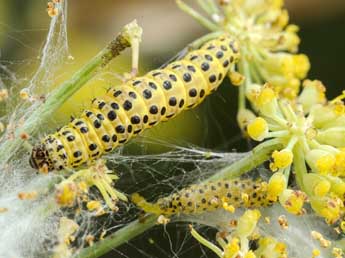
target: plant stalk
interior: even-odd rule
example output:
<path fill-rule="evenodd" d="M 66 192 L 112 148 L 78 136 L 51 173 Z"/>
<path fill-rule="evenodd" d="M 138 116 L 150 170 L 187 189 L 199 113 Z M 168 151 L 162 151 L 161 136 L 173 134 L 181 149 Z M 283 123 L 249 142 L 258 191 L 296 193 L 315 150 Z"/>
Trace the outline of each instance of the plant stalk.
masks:
<path fill-rule="evenodd" d="M 76 258 L 96 258 L 127 242 L 155 225 L 158 217 L 155 215 L 150 214 L 145 217 L 145 220 L 141 223 L 142 219 L 133 221 L 128 225 L 110 235 L 103 240 L 98 242 L 91 246 L 83 249 L 76 255 Z M 253 169 L 267 160 L 273 151 L 280 148 L 282 146 L 278 141 L 272 140 L 271 141 L 265 142 L 259 145 L 250 152 L 249 155 L 225 168 L 216 173 L 215 175 L 206 180 L 207 181 L 221 179 L 229 179 L 237 177 Z"/>

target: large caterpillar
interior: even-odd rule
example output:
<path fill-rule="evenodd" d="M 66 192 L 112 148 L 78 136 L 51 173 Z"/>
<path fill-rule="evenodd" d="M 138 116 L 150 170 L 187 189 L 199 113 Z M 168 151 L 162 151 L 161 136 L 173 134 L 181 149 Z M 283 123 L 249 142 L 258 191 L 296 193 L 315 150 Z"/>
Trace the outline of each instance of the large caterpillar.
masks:
<path fill-rule="evenodd" d="M 171 63 L 162 69 L 154 70 L 141 77 L 137 77 L 119 86 L 111 87 L 103 97 L 94 99 L 90 110 L 83 111 L 81 117 L 74 120 L 56 132 L 45 137 L 40 144 L 34 146 L 30 160 L 31 166 L 42 171 L 60 170 L 64 168 L 76 167 L 88 161 L 93 160 L 110 151 L 137 135 L 145 129 L 153 126 L 161 121 L 165 121 L 179 114 L 182 110 L 194 107 L 203 101 L 206 96 L 216 90 L 229 70 L 237 61 L 239 57 L 239 49 L 236 41 L 226 34 L 207 42 L 199 49 L 190 52 L 182 59 Z"/>
<path fill-rule="evenodd" d="M 221 207 L 224 202 L 231 204 L 235 208 L 240 207 L 255 208 L 267 206 L 271 205 L 274 202 L 267 199 L 267 188 L 266 183 L 252 180 L 250 179 L 238 180 L 222 180 L 192 185 L 169 196 L 160 199 L 155 203 L 149 203 L 137 193 L 132 195 L 132 202 L 144 210 L 145 212 L 152 213 L 159 215 L 170 215 L 182 213 L 184 214 L 201 213 L 207 211 L 212 211 Z"/>

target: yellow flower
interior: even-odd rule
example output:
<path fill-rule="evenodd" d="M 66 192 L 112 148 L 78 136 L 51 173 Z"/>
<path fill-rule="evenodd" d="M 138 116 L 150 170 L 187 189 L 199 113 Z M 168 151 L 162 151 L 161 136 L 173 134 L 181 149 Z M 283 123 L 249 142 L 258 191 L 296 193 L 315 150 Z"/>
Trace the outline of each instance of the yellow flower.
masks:
<path fill-rule="evenodd" d="M 286 181 L 286 177 L 281 172 L 277 172 L 273 174 L 270 179 L 267 187 L 267 191 L 268 195 L 267 198 L 272 201 L 276 201 L 277 200 L 279 195 L 286 189 L 287 182 Z"/>
<path fill-rule="evenodd" d="M 265 139 L 267 137 L 268 131 L 268 125 L 265 119 L 264 119 L 260 117 L 256 117 L 252 122 L 248 124 L 247 131 L 249 136 L 253 139 L 257 141 L 261 141 Z"/>
<path fill-rule="evenodd" d="M 336 258 L 342 258 L 344 257 L 344 253 L 342 249 L 334 247 L 332 250 L 332 255 Z"/>
<path fill-rule="evenodd" d="M 342 214 L 343 203 L 339 198 L 335 197 L 332 197 L 326 196 L 321 198 L 317 197 L 311 197 L 310 200 L 311 205 L 314 211 L 318 214 L 324 218 L 325 218 L 328 223 L 332 224 L 338 220 Z"/>
<path fill-rule="evenodd" d="M 57 203 L 62 206 L 70 206 L 74 205 L 77 195 L 78 190 L 76 184 L 73 182 L 68 181 L 64 181 L 58 185 L 56 190 L 55 197 Z"/>
<path fill-rule="evenodd" d="M 91 211 L 97 210 L 101 208 L 101 203 L 98 201 L 96 201 L 92 200 L 94 201 L 89 201 L 87 204 L 87 209 Z"/>
<path fill-rule="evenodd" d="M 291 52 L 295 52 L 298 50 L 298 46 L 300 43 L 300 39 L 297 34 L 298 30 L 299 32 L 299 27 L 296 25 L 295 25 L 292 24 L 287 26 L 282 38 L 282 42 L 280 46 L 281 49 L 285 49 Z"/>
<path fill-rule="evenodd" d="M 261 216 L 261 214 L 259 210 L 247 210 L 240 218 L 238 221 L 238 224 L 236 230 L 236 235 L 240 236 L 241 238 L 250 236 L 254 231 L 259 220 Z"/>
<path fill-rule="evenodd" d="M 261 91 L 263 85 L 252 83 L 246 86 L 246 96 L 250 102 L 254 103 L 255 104 L 258 97 Z"/>
<path fill-rule="evenodd" d="M 256 101 L 256 104 L 259 108 L 271 103 L 275 100 L 276 100 L 276 95 L 274 91 L 270 87 L 266 86 L 264 86 L 257 97 Z"/>
<path fill-rule="evenodd" d="M 294 71 L 295 76 L 299 79 L 302 79 L 306 77 L 308 72 L 310 69 L 310 64 L 309 59 L 306 55 L 302 54 L 297 54 L 299 55 L 293 55 L 292 57 L 293 61 Z"/>
<path fill-rule="evenodd" d="M 331 188 L 331 184 L 327 178 L 318 174 L 313 173 L 310 173 L 303 175 L 303 182 L 305 186 L 306 190 L 311 195 L 319 197 L 323 197 L 329 193 Z"/>
<path fill-rule="evenodd" d="M 256 258 L 256 255 L 253 253 L 254 252 L 250 250 L 250 251 L 245 254 L 244 257 L 245 258 Z"/>
<path fill-rule="evenodd" d="M 319 149 L 314 149 L 310 151 L 309 151 L 306 156 L 306 161 L 313 171 L 323 175 L 330 174 L 334 172 L 335 165 L 336 161 L 336 159 L 334 155 L 328 151 Z"/>
<path fill-rule="evenodd" d="M 295 67 L 293 55 L 286 53 L 276 53 L 274 54 L 270 54 L 266 60 L 264 61 L 263 65 L 269 74 L 279 75 L 285 77 L 293 76 L 294 75 Z"/>
<path fill-rule="evenodd" d="M 323 156 L 319 158 L 316 162 L 316 166 L 317 170 L 320 174 L 329 174 L 333 173 L 336 160 L 334 156 L 335 155 L 329 154 L 324 156 Z"/>
<path fill-rule="evenodd" d="M 240 250 L 240 248 L 239 243 L 240 243 L 238 238 L 233 238 L 226 246 L 224 250 L 224 258 L 232 258 L 236 255 L 237 255 Z"/>
<path fill-rule="evenodd" d="M 323 104 L 326 102 L 325 91 L 326 91 L 325 87 L 322 83 L 322 82 L 315 80 L 313 81 L 309 80 L 305 80 L 303 83 L 303 90 L 299 96 L 297 101 L 303 105 L 303 109 L 305 113 L 309 113 L 310 109 L 317 104 Z"/>
<path fill-rule="evenodd" d="M 321 197 L 326 195 L 329 191 L 331 186 L 329 182 L 325 180 L 320 182 L 316 185 L 315 184 L 314 191 L 314 195 L 317 196 Z"/>
<path fill-rule="evenodd" d="M 258 257 L 263 257 L 278 258 L 287 257 L 287 248 L 285 243 L 279 242 L 275 239 L 271 237 L 264 237 L 259 240 L 259 247 L 255 252 Z"/>
<path fill-rule="evenodd" d="M 337 196 L 344 202 L 345 200 L 345 181 L 339 177 L 329 176 L 327 176 L 327 178 L 331 184 L 330 192 L 331 192 Z"/>
<path fill-rule="evenodd" d="M 277 18 L 275 24 L 274 22 L 274 26 L 281 28 L 283 28 L 288 24 L 289 20 L 289 15 L 287 10 L 282 10 L 280 14 Z"/>
<path fill-rule="evenodd" d="M 270 84 L 267 83 L 261 87 L 259 91 L 255 94 L 254 98 L 253 103 L 258 110 L 261 115 L 268 116 L 268 117 L 278 115 L 276 114 L 280 111 L 279 110 L 277 99 L 277 95 Z"/>
<path fill-rule="evenodd" d="M 317 128 L 321 128 L 330 124 L 335 122 L 339 116 L 337 113 L 336 115 L 336 113 L 331 105 L 313 105 L 310 109 L 310 113 L 313 118 L 313 125 Z"/>
<path fill-rule="evenodd" d="M 321 253 L 319 249 L 314 249 L 312 252 L 312 258 L 315 258 L 321 255 Z"/>
<path fill-rule="evenodd" d="M 278 169 L 286 168 L 287 167 L 292 164 L 293 160 L 293 154 L 291 150 L 287 149 L 284 149 L 280 151 L 274 151 L 272 155 L 273 162 L 270 165 L 271 170 L 274 171 Z"/>
<path fill-rule="evenodd" d="M 291 190 L 289 189 L 285 189 L 281 195 L 279 196 L 279 200 L 281 204 L 288 212 L 296 215 L 300 215 L 304 214 L 303 206 L 307 198 L 306 194 L 300 191 Z"/>
<path fill-rule="evenodd" d="M 79 170 L 73 174 L 67 179 L 60 184 L 61 186 L 57 192 L 56 198 L 57 202 L 66 205 L 71 205 L 72 202 L 76 197 L 78 189 L 80 195 L 82 193 L 87 193 L 88 189 L 94 186 L 94 187 L 98 189 L 108 207 L 113 210 L 115 210 L 118 208 L 114 205 L 118 200 L 127 201 L 127 197 L 122 193 L 113 188 L 111 184 L 119 177 L 106 167 L 104 160 L 99 160 L 93 165 L 88 168 Z M 66 187 L 73 184 L 74 188 Z M 79 190 L 77 186 L 81 187 Z"/>

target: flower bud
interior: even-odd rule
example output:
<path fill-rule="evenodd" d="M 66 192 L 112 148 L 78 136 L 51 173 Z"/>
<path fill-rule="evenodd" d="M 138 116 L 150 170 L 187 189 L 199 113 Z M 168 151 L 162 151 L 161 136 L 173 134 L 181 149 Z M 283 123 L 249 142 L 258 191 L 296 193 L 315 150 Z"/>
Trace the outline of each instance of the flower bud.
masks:
<path fill-rule="evenodd" d="M 295 76 L 299 79 L 302 79 L 306 77 L 308 72 L 310 69 L 310 65 L 309 58 L 304 54 L 296 54 L 298 55 L 293 55 L 294 72 Z"/>
<path fill-rule="evenodd" d="M 303 106 L 303 110 L 308 114 L 311 108 L 312 107 L 317 104 L 322 104 L 326 102 L 325 93 L 326 89 L 322 82 L 315 80 L 316 81 L 305 80 L 303 84 L 304 87 L 302 92 L 301 93 L 298 98 L 298 102 L 302 104 Z"/>
<path fill-rule="evenodd" d="M 250 121 L 254 120 L 256 117 L 254 113 L 248 109 L 240 109 L 237 115 L 237 121 L 242 131 L 244 131 L 247 126 L 248 125 Z"/>
<path fill-rule="evenodd" d="M 305 186 L 307 193 L 314 196 L 321 197 L 322 197 L 329 193 L 329 192 L 331 188 L 331 184 L 327 179 L 327 178 L 318 174 L 312 173 L 307 174 L 303 175 L 303 183 Z"/>
<path fill-rule="evenodd" d="M 235 257 L 235 255 L 237 255 L 240 250 L 240 243 L 239 239 L 235 237 L 236 238 L 232 238 L 230 242 L 225 246 L 224 253 L 224 258 L 228 258 Z"/>
<path fill-rule="evenodd" d="M 260 117 L 258 117 L 248 124 L 247 130 L 248 134 L 253 140 L 260 141 L 264 140 L 267 137 L 269 130 L 267 122 L 262 118 Z"/>
<path fill-rule="evenodd" d="M 245 238 L 251 235 L 254 231 L 259 220 L 261 216 L 261 214 L 259 210 L 247 210 L 240 218 L 238 221 L 238 224 L 236 230 L 236 235 L 237 235 L 242 238 Z"/>
<path fill-rule="evenodd" d="M 283 34 L 282 41 L 284 41 L 280 44 L 280 48 L 288 50 L 290 52 L 295 52 L 298 50 L 298 46 L 300 43 L 300 39 L 297 33 L 299 31 L 299 27 L 295 25 L 288 25 L 286 28 L 285 32 Z"/>
<path fill-rule="evenodd" d="M 264 85 L 258 95 L 256 97 L 254 101 L 254 103 L 258 109 L 261 113 L 268 116 L 275 115 L 278 113 L 278 106 L 276 93 L 268 85 Z"/>
<path fill-rule="evenodd" d="M 335 155 L 335 172 L 337 176 L 345 177 L 345 151 L 343 150 L 340 151 L 340 152 Z"/>
<path fill-rule="evenodd" d="M 273 162 L 270 165 L 271 170 L 274 171 L 278 169 L 285 168 L 292 164 L 293 160 L 293 153 L 288 149 L 284 149 L 280 151 L 275 150 L 272 155 Z"/>
<path fill-rule="evenodd" d="M 309 151 L 306 156 L 306 160 L 308 164 L 314 172 L 325 175 L 326 174 L 333 173 L 335 165 L 336 160 L 334 156 L 334 155 L 327 151 L 318 149 L 314 149 L 310 151 Z"/>
<path fill-rule="evenodd" d="M 281 172 L 277 172 L 272 175 L 270 179 L 267 187 L 267 191 L 268 195 L 267 198 L 272 201 L 276 201 L 277 200 L 279 195 L 283 192 L 287 185 L 286 178 Z"/>
<path fill-rule="evenodd" d="M 345 125 L 337 127 L 332 127 L 327 129 L 321 130 L 319 130 L 317 135 L 316 138 L 317 141 L 323 144 L 331 145 L 335 147 L 345 147 Z"/>
<path fill-rule="evenodd" d="M 264 237 L 259 239 L 259 247 L 255 252 L 258 256 L 259 257 L 265 257 L 276 258 L 287 257 L 287 247 L 285 243 L 279 242 L 275 239 L 271 237 Z"/>
<path fill-rule="evenodd" d="M 345 201 L 345 181 L 342 179 L 338 177 L 331 176 L 327 176 L 327 178 L 331 184 L 330 192 L 331 192 L 336 195 L 343 201 Z"/>
<path fill-rule="evenodd" d="M 342 214 L 343 203 L 342 202 L 339 198 L 335 197 L 332 198 L 328 196 L 326 196 L 321 198 L 319 197 L 310 197 L 310 202 L 312 207 L 315 212 L 324 218 L 325 218 L 328 223 L 332 224 L 338 220 Z"/>
<path fill-rule="evenodd" d="M 317 128 L 321 128 L 325 126 L 326 125 L 328 125 L 337 119 L 338 115 L 336 114 L 331 106 L 327 105 L 328 106 L 320 105 L 314 105 L 310 107 L 310 113 L 313 118 L 313 125 Z"/>
<path fill-rule="evenodd" d="M 256 258 L 256 256 L 253 252 L 252 250 L 248 251 L 244 256 L 244 258 Z"/>
<path fill-rule="evenodd" d="M 255 103 L 255 101 L 257 97 L 260 93 L 263 86 L 258 84 L 254 84 L 252 83 L 246 86 L 246 93 L 245 91 L 246 96 L 250 102 Z"/>
<path fill-rule="evenodd" d="M 297 191 L 289 189 L 285 189 L 281 195 L 279 196 L 279 200 L 282 206 L 290 213 L 297 215 L 301 215 L 304 213 L 303 208 L 304 203 L 307 199 L 307 198 L 306 194 L 300 191 Z"/>
<path fill-rule="evenodd" d="M 231 82 L 234 86 L 238 86 L 242 85 L 245 80 L 245 78 L 242 74 L 235 71 L 231 71 L 229 74 L 229 77 Z"/>

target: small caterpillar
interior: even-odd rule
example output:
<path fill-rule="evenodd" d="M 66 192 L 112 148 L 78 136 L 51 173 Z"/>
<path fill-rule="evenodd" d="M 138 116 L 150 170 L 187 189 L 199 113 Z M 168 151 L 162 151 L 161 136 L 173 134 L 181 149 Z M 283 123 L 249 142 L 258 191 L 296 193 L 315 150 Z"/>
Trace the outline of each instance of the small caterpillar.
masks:
<path fill-rule="evenodd" d="M 84 163 L 95 159 L 121 145 L 144 130 L 153 126 L 161 121 L 165 121 L 178 115 L 182 110 L 194 107 L 203 101 L 206 96 L 216 90 L 231 67 L 239 60 L 239 49 L 236 41 L 226 34 L 213 40 L 206 42 L 200 49 L 189 52 L 185 57 L 180 60 L 172 62 L 162 69 L 154 70 L 141 77 L 137 77 L 119 86 L 110 88 L 102 98 L 95 98 L 92 102 L 92 107 L 88 110 L 84 110 L 80 118 L 76 119 L 53 134 L 47 135 L 40 144 L 33 147 L 30 159 L 30 163 L 33 168 L 43 171 L 60 170 L 64 168 L 77 167 Z"/>
<path fill-rule="evenodd" d="M 256 208 L 270 205 L 274 202 L 267 199 L 267 188 L 266 183 L 249 179 L 244 180 L 223 180 L 198 184 L 192 185 L 175 193 L 170 196 L 159 199 L 156 203 L 149 203 L 142 197 L 136 193 L 132 195 L 132 202 L 144 210 L 145 212 L 152 213 L 159 215 L 170 215 L 182 213 L 185 214 L 192 214 L 215 210 L 222 207 L 223 202 L 229 203 L 235 208 L 239 207 Z"/>

